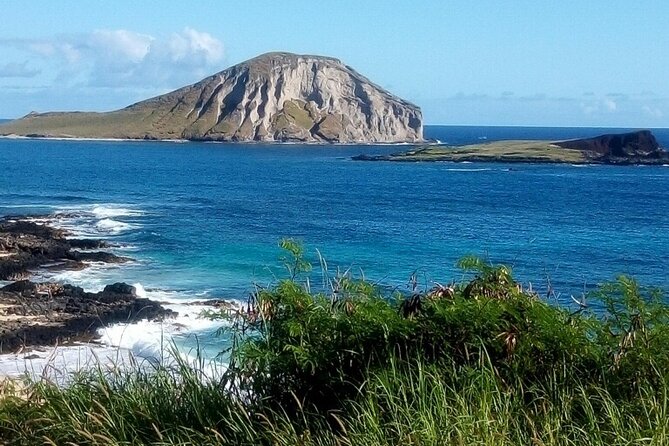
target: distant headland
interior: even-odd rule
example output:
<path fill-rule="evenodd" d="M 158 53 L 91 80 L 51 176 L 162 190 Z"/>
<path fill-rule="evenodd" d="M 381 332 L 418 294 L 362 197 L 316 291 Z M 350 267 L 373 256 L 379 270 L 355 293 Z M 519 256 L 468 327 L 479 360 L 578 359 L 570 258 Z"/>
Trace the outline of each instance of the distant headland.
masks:
<path fill-rule="evenodd" d="M 661 148 L 653 134 L 648 129 L 634 132 L 618 134 L 607 134 L 591 138 L 561 141 L 519 140 L 498 141 L 482 144 L 459 146 L 432 145 L 389 155 L 360 155 L 353 157 L 354 160 L 367 161 L 392 161 L 405 162 L 440 161 L 463 162 L 498 162 L 543 163 L 598 164 L 614 164 L 618 165 L 633 164 L 669 164 L 669 152 Z"/>
<path fill-rule="evenodd" d="M 389 93 L 337 59 L 327 57 L 284 53 L 267 53 L 217 73 L 195 84 L 129 106 L 123 109 L 105 113 L 69 112 L 31 113 L 20 119 L 0 125 L 0 135 L 37 137 L 164 140 L 175 139 L 206 141 L 340 143 L 395 143 L 423 141 L 422 113 L 418 107 Z"/>

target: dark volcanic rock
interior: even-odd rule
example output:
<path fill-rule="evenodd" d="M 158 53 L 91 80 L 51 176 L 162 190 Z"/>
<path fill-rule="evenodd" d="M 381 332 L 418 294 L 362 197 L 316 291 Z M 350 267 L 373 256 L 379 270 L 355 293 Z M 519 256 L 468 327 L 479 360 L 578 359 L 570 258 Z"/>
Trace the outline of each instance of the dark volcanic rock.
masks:
<path fill-rule="evenodd" d="M 621 162 L 626 160 L 633 163 L 642 160 L 662 159 L 667 157 L 667 152 L 661 149 L 653 134 L 647 130 L 621 134 L 607 134 L 591 138 L 563 141 L 554 143 L 563 148 L 580 150 L 586 152 L 595 159 L 606 162 Z"/>
<path fill-rule="evenodd" d="M 4 287 L 0 288 L 0 292 L 6 292 L 23 293 L 27 292 L 30 293 L 34 293 L 37 288 L 37 284 L 32 282 L 28 280 L 21 280 L 10 284 Z"/>
<path fill-rule="evenodd" d="M 0 219 L 0 280 L 18 280 L 28 277 L 28 270 L 40 267 L 55 262 L 61 263 L 68 268 L 83 266 L 82 261 L 94 261 L 108 263 L 118 263 L 130 260 L 107 252 L 80 252 L 75 249 L 96 249 L 108 247 L 107 243 L 101 240 L 89 240 L 67 239 L 67 232 L 50 226 L 29 221 L 13 218 Z"/>
<path fill-rule="evenodd" d="M 20 281 L 0 288 L 0 353 L 12 351 L 24 346 L 49 345 L 66 343 L 76 341 L 87 341 L 95 338 L 97 329 L 106 325 L 121 322 L 132 322 L 145 319 L 158 320 L 177 315 L 173 311 L 165 309 L 158 303 L 136 296 L 135 288 L 124 283 L 117 283 L 106 287 L 103 291 L 96 293 L 85 292 L 81 287 L 51 283 L 35 283 L 28 281 Z"/>
<path fill-rule="evenodd" d="M 71 248 L 76 249 L 83 249 L 87 250 L 109 248 L 110 244 L 103 240 L 93 239 L 68 239 L 69 245 L 70 243 Z"/>
<path fill-rule="evenodd" d="M 68 259 L 82 262 L 83 261 L 95 262 L 110 263 L 123 263 L 129 261 L 130 259 L 126 257 L 122 257 L 108 252 L 84 252 L 70 251 Z"/>
<path fill-rule="evenodd" d="M 145 319 L 154 320 L 174 316 L 174 312 L 164 308 L 158 303 L 137 296 L 135 288 L 124 283 L 109 284 L 102 292 L 90 293 L 79 287 L 54 283 L 35 283 L 24 279 L 29 276 L 29 270 L 38 267 L 77 269 L 86 267 L 85 261 L 116 263 L 130 260 L 105 251 L 78 251 L 77 249 L 91 250 L 108 247 L 107 243 L 101 240 L 85 240 L 67 239 L 67 232 L 50 226 L 16 218 L 0 219 L 0 280 L 19 280 L 0 289 L 0 353 L 12 351 L 25 346 L 49 345 L 80 341 L 89 341 L 95 338 L 97 329 L 105 325 L 121 322 L 131 322 Z"/>

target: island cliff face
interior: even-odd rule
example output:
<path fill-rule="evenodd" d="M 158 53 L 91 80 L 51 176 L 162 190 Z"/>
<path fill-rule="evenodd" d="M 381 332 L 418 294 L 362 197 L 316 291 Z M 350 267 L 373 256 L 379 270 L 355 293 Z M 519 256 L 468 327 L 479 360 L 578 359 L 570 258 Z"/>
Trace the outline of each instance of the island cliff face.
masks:
<path fill-rule="evenodd" d="M 667 160 L 667 152 L 661 149 L 654 135 L 648 130 L 641 130 L 641 131 L 619 134 L 608 134 L 590 138 L 562 141 L 554 143 L 558 146 L 567 149 L 579 150 L 591 154 L 591 158 L 603 162 L 613 163 L 626 161 L 634 163 L 640 160 Z"/>
<path fill-rule="evenodd" d="M 194 84 L 163 95 L 134 104 L 124 109 L 106 113 L 32 113 L 23 118 L 0 126 L 0 134 L 30 136 L 148 139 L 176 139 L 226 141 L 278 141 L 351 143 L 356 142 L 419 142 L 423 140 L 422 114 L 418 107 L 389 93 L 338 60 L 333 58 L 285 53 L 268 53 L 234 66 Z"/>

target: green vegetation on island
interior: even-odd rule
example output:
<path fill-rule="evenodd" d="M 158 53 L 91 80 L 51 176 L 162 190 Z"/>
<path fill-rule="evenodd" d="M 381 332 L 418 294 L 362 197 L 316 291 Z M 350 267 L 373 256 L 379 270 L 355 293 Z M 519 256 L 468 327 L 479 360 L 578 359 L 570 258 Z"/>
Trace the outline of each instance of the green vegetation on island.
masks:
<path fill-rule="evenodd" d="M 423 161 L 448 161 L 459 162 L 466 161 L 533 162 L 556 163 L 584 163 L 589 161 L 581 151 L 564 149 L 546 141 L 518 141 L 510 140 L 463 146 L 429 146 L 377 158 L 377 160 L 414 162 Z"/>
<path fill-rule="evenodd" d="M 385 294 L 379 287 L 346 273 L 330 276 L 323 261 L 323 287 L 317 292 L 302 247 L 290 240 L 284 240 L 288 278 L 254 293 L 243 310 L 233 315 L 211 314 L 226 319 L 233 341 L 228 371 L 215 380 L 183 363 L 146 369 L 86 372 L 65 388 L 47 382 L 27 383 L 25 388 L 5 389 L 0 404 L 0 441 L 9 445 L 64 444 L 91 445 L 405 445 L 660 445 L 669 443 L 669 307 L 659 291 L 645 289 L 626 276 L 601 287 L 570 308 L 560 306 L 515 281 L 509 268 L 468 257 L 458 262 L 465 274 L 462 282 L 419 290 L 414 279 L 407 293 Z"/>

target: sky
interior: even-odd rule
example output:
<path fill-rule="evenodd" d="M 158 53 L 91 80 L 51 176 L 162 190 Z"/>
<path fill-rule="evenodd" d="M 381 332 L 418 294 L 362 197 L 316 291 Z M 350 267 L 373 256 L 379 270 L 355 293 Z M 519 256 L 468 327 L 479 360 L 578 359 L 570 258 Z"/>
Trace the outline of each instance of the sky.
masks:
<path fill-rule="evenodd" d="M 652 128 L 669 127 L 669 3 L 665 0 L 468 0 L 384 0 L 284 0 L 280 1 L 238 0 L 157 1 L 153 0 L 3 0 L 0 33 L 0 118 L 15 118 L 33 111 L 75 110 L 108 111 L 175 89 L 270 50 L 335 56 L 384 88 L 422 107 L 425 124 L 463 125 L 578 126 Z"/>

